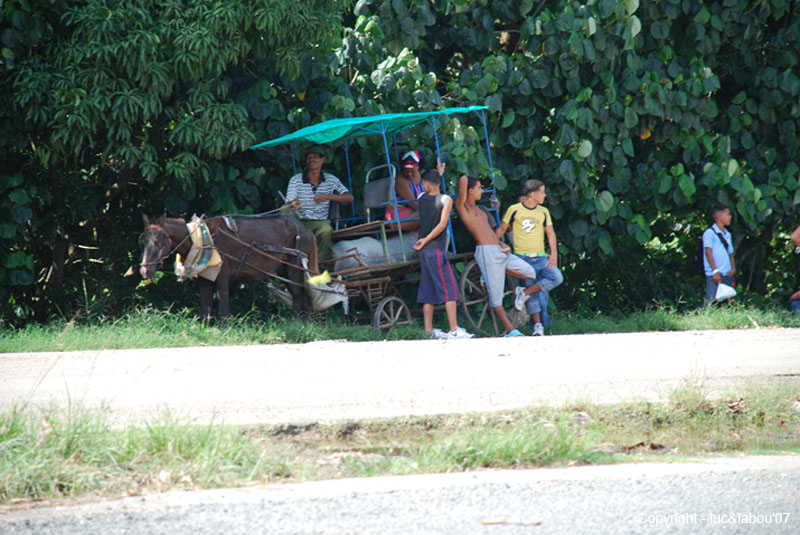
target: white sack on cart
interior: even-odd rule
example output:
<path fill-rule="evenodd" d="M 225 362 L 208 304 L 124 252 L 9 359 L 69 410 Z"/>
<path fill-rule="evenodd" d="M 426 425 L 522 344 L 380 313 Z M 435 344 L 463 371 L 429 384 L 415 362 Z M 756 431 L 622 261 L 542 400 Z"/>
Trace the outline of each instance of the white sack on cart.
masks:
<path fill-rule="evenodd" d="M 388 262 L 380 240 L 369 237 L 364 237 L 352 240 L 344 240 L 336 242 L 332 245 L 334 259 L 348 255 L 357 254 L 363 265 L 380 265 L 388 263 L 399 263 L 403 261 L 401 242 L 399 235 L 387 238 L 387 246 L 389 253 L 389 258 Z M 412 248 L 418 237 L 418 233 L 414 231 L 407 231 L 402 233 L 405 246 L 406 258 L 409 260 L 417 258 L 417 252 Z M 334 268 L 334 272 L 361 266 L 355 258 L 349 257 L 336 261 Z"/>
<path fill-rule="evenodd" d="M 349 313 L 349 302 L 347 290 L 344 284 L 339 280 L 333 280 L 326 283 L 312 284 L 308 284 L 307 288 L 312 301 L 312 312 L 318 312 L 323 311 L 341 302 L 345 314 Z M 293 303 L 293 299 L 287 288 L 278 285 L 272 282 L 268 283 L 273 298 L 291 308 Z M 308 262 L 306 258 L 302 258 L 303 268 L 308 269 Z M 307 281 L 310 276 L 307 271 L 306 276 Z"/>

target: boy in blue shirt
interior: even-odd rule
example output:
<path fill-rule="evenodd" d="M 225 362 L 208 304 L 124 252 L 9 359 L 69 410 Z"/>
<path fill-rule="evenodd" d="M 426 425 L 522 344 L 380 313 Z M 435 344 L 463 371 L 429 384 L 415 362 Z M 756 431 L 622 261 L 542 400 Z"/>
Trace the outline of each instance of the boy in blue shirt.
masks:
<path fill-rule="evenodd" d="M 718 284 L 722 283 L 733 287 L 733 277 L 735 273 L 734 248 L 732 242 L 732 235 L 725 228 L 731 224 L 731 214 L 729 208 L 724 205 L 715 205 L 710 212 L 710 217 L 713 222 L 712 226 L 703 233 L 702 240 L 704 268 L 706 283 L 706 288 L 704 301 L 707 306 L 715 300 L 716 293 Z"/>

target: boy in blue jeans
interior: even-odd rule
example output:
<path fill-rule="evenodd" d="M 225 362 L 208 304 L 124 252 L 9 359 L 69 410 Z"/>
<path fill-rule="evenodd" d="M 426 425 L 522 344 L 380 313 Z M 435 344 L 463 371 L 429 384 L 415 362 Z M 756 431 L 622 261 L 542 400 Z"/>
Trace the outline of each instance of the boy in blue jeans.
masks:
<path fill-rule="evenodd" d="M 544 323 L 547 323 L 547 307 L 549 292 L 563 282 L 563 275 L 558 267 L 557 241 L 552 219 L 548 209 L 542 205 L 547 195 L 544 183 L 538 180 L 528 180 L 522 185 L 519 198 L 520 202 L 509 207 L 496 231 L 497 237 L 501 238 L 510 228 L 513 233 L 514 253 L 536 270 L 536 278 L 523 280 L 524 293 L 532 297 L 526 301 L 526 309 L 531 316 L 530 323 L 535 337 L 544 335 Z M 549 255 L 545 249 L 545 238 L 549 246 Z"/>
<path fill-rule="evenodd" d="M 453 203 L 452 199 L 440 191 L 441 175 L 445 167 L 443 163 L 437 162 L 437 170 L 427 170 L 422 176 L 424 191 L 417 200 L 420 223 L 419 238 L 413 247 L 418 251 L 421 273 L 417 301 L 423 305 L 423 320 L 426 333 L 440 339 L 450 339 L 470 338 L 474 336 L 457 325 L 457 308 L 458 295 L 456 278 L 447 254 L 447 236 L 446 229 Z M 444 303 L 450 330 L 446 333 L 433 328 L 433 316 L 434 306 Z"/>

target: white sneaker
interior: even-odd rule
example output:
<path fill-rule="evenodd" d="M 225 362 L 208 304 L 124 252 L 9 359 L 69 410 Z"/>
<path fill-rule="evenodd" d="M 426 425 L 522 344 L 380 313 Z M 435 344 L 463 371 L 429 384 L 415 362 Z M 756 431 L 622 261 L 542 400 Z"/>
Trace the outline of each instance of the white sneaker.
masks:
<path fill-rule="evenodd" d="M 440 339 L 447 338 L 447 334 L 445 333 L 441 330 L 437 328 L 433 328 L 433 330 L 429 333 L 427 333 L 428 338 L 433 339 Z"/>
<path fill-rule="evenodd" d="M 524 306 L 530 296 L 525 294 L 525 287 L 516 287 L 515 291 L 516 295 L 514 305 L 517 310 L 522 311 L 524 310 Z"/>
<path fill-rule="evenodd" d="M 450 331 L 447 335 L 448 339 L 469 339 L 474 337 L 474 334 L 469 333 L 465 329 L 461 327 L 457 327 L 455 331 Z"/>
<path fill-rule="evenodd" d="M 544 336 L 544 329 L 542 323 L 535 323 L 533 329 L 533 336 Z"/>

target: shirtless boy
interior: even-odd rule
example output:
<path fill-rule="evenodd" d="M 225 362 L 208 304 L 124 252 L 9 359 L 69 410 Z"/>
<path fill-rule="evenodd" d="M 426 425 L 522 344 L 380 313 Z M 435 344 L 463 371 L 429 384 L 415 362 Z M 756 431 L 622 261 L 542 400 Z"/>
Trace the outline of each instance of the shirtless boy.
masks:
<path fill-rule="evenodd" d="M 461 220 L 476 241 L 475 259 L 478 264 L 485 281 L 489 298 L 489 303 L 505 328 L 505 337 L 522 336 L 521 332 L 513 327 L 505 312 L 502 303 L 506 273 L 506 269 L 511 270 L 511 275 L 521 279 L 535 278 L 535 270 L 523 260 L 510 253 L 510 248 L 499 240 L 489 223 L 487 213 L 476 205 L 484 192 L 478 178 L 461 176 L 458 185 L 458 198 L 456 202 L 456 209 Z M 524 288 L 518 288 L 515 308 L 522 310 L 528 297 L 524 292 Z"/>

